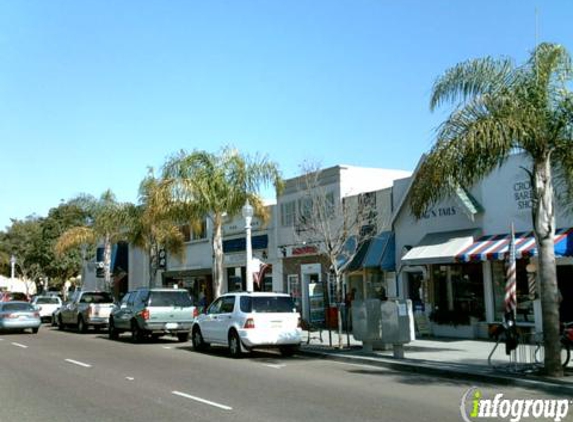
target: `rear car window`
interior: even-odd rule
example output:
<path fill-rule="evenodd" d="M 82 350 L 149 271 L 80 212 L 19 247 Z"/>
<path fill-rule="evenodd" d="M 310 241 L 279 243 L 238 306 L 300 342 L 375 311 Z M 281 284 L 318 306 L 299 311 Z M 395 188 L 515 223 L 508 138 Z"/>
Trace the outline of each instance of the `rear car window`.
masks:
<path fill-rule="evenodd" d="M 103 292 L 99 292 L 95 293 L 87 293 L 82 296 L 81 301 L 81 302 L 90 303 L 100 304 L 103 303 L 113 303 L 113 299 L 109 293 Z"/>
<path fill-rule="evenodd" d="M 291 297 L 285 296 L 270 296 L 258 297 L 242 296 L 240 303 L 241 311 L 247 313 L 255 312 L 262 313 L 275 313 L 296 312 L 294 303 Z"/>
<path fill-rule="evenodd" d="M 36 304 L 59 304 L 59 300 L 57 298 L 51 297 L 41 297 L 36 299 Z"/>
<path fill-rule="evenodd" d="M 149 299 L 148 306 L 167 306 L 188 307 L 192 306 L 192 302 L 189 294 L 185 291 L 151 291 Z"/>
<path fill-rule="evenodd" d="M 25 303 L 5 303 L 2 307 L 3 312 L 4 311 L 34 311 L 34 309 L 31 304 Z"/>

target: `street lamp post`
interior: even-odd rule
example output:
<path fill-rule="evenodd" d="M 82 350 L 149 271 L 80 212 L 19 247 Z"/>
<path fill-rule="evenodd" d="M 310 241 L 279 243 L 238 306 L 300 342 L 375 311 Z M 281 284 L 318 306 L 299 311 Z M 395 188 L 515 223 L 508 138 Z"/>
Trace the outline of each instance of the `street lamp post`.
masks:
<path fill-rule="evenodd" d="M 252 218 L 254 213 L 254 211 L 247 198 L 247 200 L 245 204 L 242 209 L 242 215 L 245 219 L 246 243 L 246 289 L 249 293 L 253 291 L 253 279 L 252 256 L 251 227 Z"/>
<path fill-rule="evenodd" d="M 15 275 L 15 271 L 16 257 L 13 255 L 12 254 L 10 258 L 11 270 L 11 279 L 13 282 Z"/>

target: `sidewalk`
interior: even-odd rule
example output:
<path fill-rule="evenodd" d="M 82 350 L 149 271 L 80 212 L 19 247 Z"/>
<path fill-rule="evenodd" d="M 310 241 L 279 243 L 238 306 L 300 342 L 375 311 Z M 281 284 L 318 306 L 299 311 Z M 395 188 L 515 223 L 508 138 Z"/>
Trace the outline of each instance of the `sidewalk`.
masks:
<path fill-rule="evenodd" d="M 343 349 L 338 348 L 338 333 L 331 330 L 332 346 L 330 346 L 328 330 L 322 330 L 322 341 L 319 332 L 312 332 L 309 344 L 307 344 L 308 332 L 304 331 L 301 353 L 357 363 L 389 367 L 393 369 L 468 380 L 520 386 L 526 388 L 557 390 L 563 393 L 573 393 L 573 363 L 569 364 L 565 377 L 559 379 L 540 376 L 536 374 L 530 349 L 526 351 L 528 356 L 519 356 L 519 362 L 532 362 L 526 365 L 511 364 L 509 357 L 505 353 L 505 343 L 500 343 L 492 357 L 490 366 L 487 359 L 495 345 L 495 341 L 456 339 L 418 339 L 404 346 L 404 359 L 395 359 L 393 349 L 385 350 L 375 350 L 369 353 L 363 350 L 362 342 L 354 339 L 352 335 L 343 334 Z"/>

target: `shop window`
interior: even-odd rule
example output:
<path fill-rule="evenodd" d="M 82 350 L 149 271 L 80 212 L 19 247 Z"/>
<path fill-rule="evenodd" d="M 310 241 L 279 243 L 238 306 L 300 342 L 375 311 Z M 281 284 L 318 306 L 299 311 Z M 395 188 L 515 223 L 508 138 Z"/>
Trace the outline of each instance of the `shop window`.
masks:
<path fill-rule="evenodd" d="M 287 277 L 287 291 L 293 299 L 297 310 L 300 313 L 302 313 L 302 293 L 300 280 L 298 274 L 288 274 Z"/>
<path fill-rule="evenodd" d="M 535 288 L 533 285 L 535 282 L 535 273 L 528 273 L 526 269 L 529 261 L 520 259 L 516 261 L 516 286 L 517 300 L 516 321 L 534 323 L 533 299 L 535 298 Z M 496 321 L 502 321 L 505 313 L 505 295 L 506 273 L 506 266 L 505 261 L 494 261 L 492 264 L 492 277 L 494 297 L 495 317 Z"/>
<path fill-rule="evenodd" d="M 452 265 L 436 265 L 432 266 L 432 276 L 434 284 L 435 294 L 435 300 L 434 309 L 431 315 L 432 320 L 437 323 L 445 324 L 458 325 L 468 324 L 474 319 L 481 321 L 485 320 L 484 292 L 483 287 L 482 266 L 480 262 L 476 264 Z"/>
<path fill-rule="evenodd" d="M 329 273 L 327 277 L 328 289 L 328 294 L 329 306 L 331 307 L 335 307 L 337 302 L 341 302 L 341 297 L 337 293 L 337 285 L 335 276 L 333 273 Z M 340 285 L 342 284 L 342 280 L 340 280 Z"/>
<path fill-rule="evenodd" d="M 202 222 L 195 225 L 185 224 L 180 226 L 179 228 L 184 238 L 184 242 L 189 242 L 195 240 L 207 239 L 207 223 L 205 219 Z"/>
<path fill-rule="evenodd" d="M 291 202 L 282 203 L 280 207 L 281 217 L 281 227 L 289 227 L 294 225 L 295 219 L 295 201 L 289 201 Z"/>

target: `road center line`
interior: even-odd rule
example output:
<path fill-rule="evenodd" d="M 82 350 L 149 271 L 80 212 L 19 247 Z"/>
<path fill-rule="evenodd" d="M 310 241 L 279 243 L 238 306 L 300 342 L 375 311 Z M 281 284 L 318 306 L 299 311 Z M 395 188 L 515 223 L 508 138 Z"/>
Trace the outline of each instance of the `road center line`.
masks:
<path fill-rule="evenodd" d="M 91 368 L 93 366 L 89 364 L 88 364 L 78 361 L 70 359 L 65 359 L 66 362 L 77 365 L 83 367 L 87 368 Z"/>
<path fill-rule="evenodd" d="M 13 342 L 11 344 L 18 347 L 26 349 L 27 348 L 29 347 L 27 346 L 19 343 Z"/>
<path fill-rule="evenodd" d="M 225 410 L 232 410 L 232 407 L 231 407 L 214 402 L 197 397 L 189 395 L 185 393 L 177 391 L 172 391 L 172 394 L 189 399 L 209 405 Z"/>

